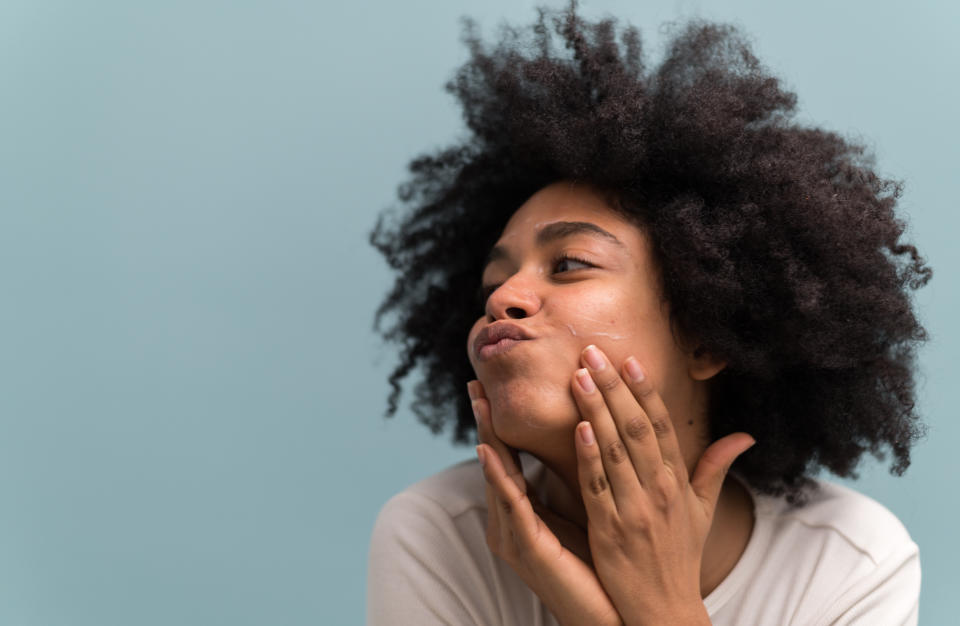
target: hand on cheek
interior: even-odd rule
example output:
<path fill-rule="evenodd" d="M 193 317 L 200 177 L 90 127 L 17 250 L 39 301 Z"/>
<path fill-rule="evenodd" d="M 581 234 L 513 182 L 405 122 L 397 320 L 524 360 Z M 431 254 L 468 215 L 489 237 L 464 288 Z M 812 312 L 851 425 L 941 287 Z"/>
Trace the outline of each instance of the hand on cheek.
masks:
<path fill-rule="evenodd" d="M 584 422 L 579 423 L 575 438 L 581 491 L 588 517 L 588 538 L 597 574 L 619 613 L 627 623 L 640 623 L 658 615 L 677 624 L 677 616 L 685 616 L 685 623 L 709 623 L 700 595 L 700 567 L 703 548 L 724 478 L 732 462 L 755 442 L 747 433 L 736 433 L 718 440 L 704 451 L 691 479 L 688 474 L 670 416 L 661 398 L 635 358 L 627 357 L 619 373 L 596 346 L 588 346 L 581 355 L 583 367 L 575 372 L 570 385 Z"/>

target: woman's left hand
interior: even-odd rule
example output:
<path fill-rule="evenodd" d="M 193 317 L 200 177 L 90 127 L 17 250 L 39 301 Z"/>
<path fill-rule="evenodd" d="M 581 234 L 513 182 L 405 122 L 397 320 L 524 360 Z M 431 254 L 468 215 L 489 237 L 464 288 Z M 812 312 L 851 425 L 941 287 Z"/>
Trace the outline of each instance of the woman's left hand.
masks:
<path fill-rule="evenodd" d="M 580 355 L 586 368 L 576 371 L 572 383 L 574 396 L 585 422 L 579 424 L 575 435 L 581 491 L 588 516 L 588 536 L 594 567 L 606 591 L 626 624 L 710 624 L 700 593 L 700 572 L 703 549 L 723 482 L 731 463 L 755 441 L 746 433 L 735 433 L 717 440 L 704 451 L 690 479 L 670 417 L 661 398 L 633 356 L 624 361 L 622 377 L 597 347 L 590 346 Z"/>

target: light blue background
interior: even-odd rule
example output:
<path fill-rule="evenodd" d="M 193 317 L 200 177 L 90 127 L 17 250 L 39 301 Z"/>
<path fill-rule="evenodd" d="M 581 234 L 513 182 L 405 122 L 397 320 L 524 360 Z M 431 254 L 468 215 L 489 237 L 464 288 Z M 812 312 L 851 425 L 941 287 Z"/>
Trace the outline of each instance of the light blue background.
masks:
<path fill-rule="evenodd" d="M 371 332 L 372 314 L 391 280 L 385 265 L 365 240 L 379 210 L 391 204 L 410 157 L 450 142 L 460 130 L 459 111 L 441 86 L 465 57 L 458 17 L 476 15 L 488 40 L 501 17 L 525 24 L 534 20 L 533 2 L 444 0 L 397 2 L 172 2 L 3 0 L 0 11 L 0 624 L 15 626 L 354 624 L 363 622 L 366 546 L 376 512 L 391 493 L 472 453 L 431 436 L 405 409 L 389 423 L 381 418 L 395 354 Z M 880 170 L 908 182 L 901 207 L 936 276 L 916 301 L 933 341 L 921 352 L 920 409 L 931 429 L 906 477 L 894 480 L 872 462 L 858 487 L 893 509 L 920 544 L 923 566 L 922 623 L 950 623 L 955 615 L 958 424 L 948 398 L 957 376 L 960 335 L 950 320 L 957 310 L 957 195 L 960 5 L 954 2 L 768 2 L 593 1 L 583 7 L 589 17 L 609 12 L 640 27 L 655 61 L 663 21 L 694 14 L 738 22 L 753 35 L 758 55 L 799 93 L 802 118 L 866 140 L 877 153 Z"/>

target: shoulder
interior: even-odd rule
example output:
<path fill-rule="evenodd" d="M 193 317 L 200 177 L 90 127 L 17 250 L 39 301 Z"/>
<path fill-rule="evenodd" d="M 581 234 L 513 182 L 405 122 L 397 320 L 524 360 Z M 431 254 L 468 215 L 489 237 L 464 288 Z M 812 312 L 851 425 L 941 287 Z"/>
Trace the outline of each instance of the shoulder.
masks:
<path fill-rule="evenodd" d="M 745 552 L 731 574 L 705 601 L 716 624 L 757 623 L 801 624 L 915 624 L 920 590 L 920 570 L 918 548 L 899 519 L 878 501 L 847 487 L 826 481 L 817 481 L 803 506 L 794 506 L 782 499 L 753 492 L 756 519 L 753 532 Z"/>
<path fill-rule="evenodd" d="M 411 485 L 393 497 L 385 506 L 414 506 L 418 503 L 451 518 L 455 518 L 473 509 L 485 507 L 485 486 L 479 463 L 475 460 L 466 460 L 425 478 Z"/>
<path fill-rule="evenodd" d="M 476 461 L 464 461 L 421 480 L 389 498 L 379 511 L 373 530 L 372 545 L 389 544 L 395 549 L 404 546 L 421 550 L 437 547 L 443 534 L 449 535 L 448 540 L 454 540 L 456 535 L 466 535 L 475 539 L 476 532 L 470 532 L 464 525 L 475 527 L 486 516 L 485 491 L 479 465 Z M 421 545 L 417 545 L 417 537 L 422 539 Z"/>
<path fill-rule="evenodd" d="M 784 535 L 783 539 L 788 539 L 791 532 L 801 534 L 806 537 L 819 536 L 825 541 L 832 541 L 877 564 L 904 550 L 916 552 L 917 548 L 901 521 L 883 505 L 870 497 L 840 484 L 820 480 L 808 494 L 808 499 L 804 506 L 792 506 L 781 499 L 760 499 L 767 501 L 758 503 L 758 517 L 767 516 Z"/>
<path fill-rule="evenodd" d="M 371 539 L 371 559 L 381 556 L 395 559 L 403 555 L 415 555 L 420 562 L 425 557 L 440 563 L 444 552 L 454 544 L 476 544 L 484 539 L 482 522 L 485 518 L 485 492 L 478 463 L 465 461 L 421 480 L 391 497 L 381 508 L 375 522 Z"/>
<path fill-rule="evenodd" d="M 870 497 L 843 485 L 821 480 L 808 493 L 808 498 L 804 506 L 793 506 L 781 499 L 759 498 L 757 502 L 757 523 L 769 529 L 765 569 L 768 575 L 779 574 L 785 587 L 780 590 L 790 609 L 790 619 L 781 623 L 824 624 L 868 623 L 873 624 L 915 624 L 921 583 L 918 548 L 901 521 L 883 505 Z"/>
<path fill-rule="evenodd" d="M 382 507 L 375 522 L 369 546 L 367 576 L 367 624 L 416 623 L 420 624 L 479 623 L 477 615 L 488 617 L 484 608 L 490 604 L 484 586 L 483 563 L 476 557 L 486 541 L 472 475 L 479 475 L 479 471 L 466 462 L 451 467 L 410 486 L 390 498 Z"/>
<path fill-rule="evenodd" d="M 538 605 L 529 590 L 506 564 L 493 556 L 486 544 L 486 488 L 478 461 L 470 460 L 454 465 L 411 485 L 388 500 L 377 515 L 369 547 L 367 585 L 367 604 L 368 624 L 481 624 L 500 623 L 512 625 L 541 623 L 533 612 Z"/>
<path fill-rule="evenodd" d="M 486 486 L 479 463 L 474 458 L 454 465 L 414 483 L 388 500 L 378 514 L 378 526 L 382 521 L 398 516 L 427 518 L 439 522 L 444 520 L 451 521 L 479 515 L 485 520 L 486 512 Z M 529 484 L 535 487 L 542 481 L 544 468 L 536 458 L 521 452 L 523 472 Z"/>

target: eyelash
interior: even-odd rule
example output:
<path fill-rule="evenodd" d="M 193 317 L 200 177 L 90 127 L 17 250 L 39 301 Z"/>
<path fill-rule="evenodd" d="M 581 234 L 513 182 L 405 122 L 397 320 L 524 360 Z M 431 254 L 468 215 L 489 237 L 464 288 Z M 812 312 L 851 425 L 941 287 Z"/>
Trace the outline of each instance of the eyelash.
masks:
<path fill-rule="evenodd" d="M 565 261 L 579 263 L 590 268 L 597 266 L 582 258 L 568 254 L 561 254 L 553 260 L 551 265 L 555 268 L 556 266 Z M 485 307 L 486 303 L 490 296 L 501 284 L 494 284 L 496 285 L 482 286 L 478 289 L 477 295 L 481 307 Z M 565 270 L 568 271 L 576 271 L 574 270 Z M 575 268 L 578 269 L 585 269 L 583 268 Z"/>

